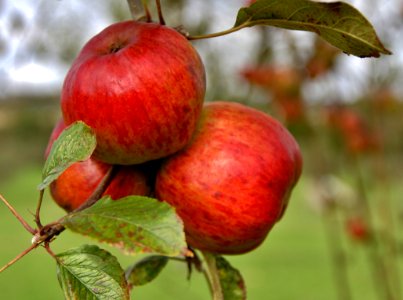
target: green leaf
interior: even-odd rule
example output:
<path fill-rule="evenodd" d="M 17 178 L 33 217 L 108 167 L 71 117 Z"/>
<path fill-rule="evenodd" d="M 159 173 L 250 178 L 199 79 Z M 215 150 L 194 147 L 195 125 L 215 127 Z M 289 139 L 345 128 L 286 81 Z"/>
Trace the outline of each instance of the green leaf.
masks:
<path fill-rule="evenodd" d="M 74 163 L 79 161 L 83 161 L 89 158 L 93 152 L 96 146 L 96 138 L 91 128 L 81 121 L 77 121 L 63 130 L 63 131 L 53 144 L 52 148 L 46 161 L 42 173 L 42 182 L 38 187 L 38 189 L 43 190 L 65 170 Z"/>
<path fill-rule="evenodd" d="M 237 269 L 233 268 L 227 260 L 220 256 L 216 256 L 216 266 L 220 281 L 222 290 L 224 296 L 224 300 L 242 300 L 246 299 L 246 289 L 244 281 L 241 274 Z"/>
<path fill-rule="evenodd" d="M 64 292 L 65 299 L 90 300 L 94 299 L 105 300 L 115 299 L 120 300 L 130 299 L 129 295 L 129 291 L 123 270 L 115 257 L 106 251 L 96 246 L 90 245 L 84 245 L 57 255 L 57 269 L 59 282 Z"/>
<path fill-rule="evenodd" d="M 128 283 L 134 286 L 140 286 L 150 282 L 156 278 L 166 265 L 168 261 L 168 258 L 164 256 L 154 255 L 145 258 L 141 260 L 126 270 L 126 279 Z"/>
<path fill-rule="evenodd" d="M 257 0 L 254 4 L 239 10 L 234 28 L 239 27 L 248 27 L 258 25 L 268 25 L 288 29 L 308 31 L 314 32 L 330 43 L 346 53 L 361 57 L 378 57 L 382 54 L 392 54 L 381 43 L 371 23 L 356 9 L 347 3 L 341 2 L 332 2 L 324 3 L 305 0 Z"/>
<path fill-rule="evenodd" d="M 130 196 L 113 201 L 110 197 L 106 196 L 90 207 L 81 211 L 69 214 L 62 219 L 61 224 L 74 231 L 84 235 L 89 236 L 118 248 L 129 254 L 148 253 L 156 253 L 164 255 L 173 256 L 185 253 L 186 249 L 185 235 L 182 222 L 176 214 L 174 209 L 166 203 L 151 198 L 140 196 Z"/>

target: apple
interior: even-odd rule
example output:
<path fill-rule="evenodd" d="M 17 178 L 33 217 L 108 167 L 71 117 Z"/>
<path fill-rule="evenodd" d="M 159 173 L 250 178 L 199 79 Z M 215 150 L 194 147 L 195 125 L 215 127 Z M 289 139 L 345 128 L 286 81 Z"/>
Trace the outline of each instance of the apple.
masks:
<path fill-rule="evenodd" d="M 93 156 L 106 163 L 126 165 L 137 164 L 167 156 L 183 148 L 189 141 L 195 129 L 203 104 L 206 86 L 205 70 L 202 62 L 196 50 L 182 34 L 164 25 L 134 21 L 126 21 L 113 24 L 88 41 L 74 61 L 66 76 L 62 89 L 61 104 L 64 119 L 67 125 L 79 120 L 83 121 L 93 129 L 97 137 L 97 147 Z"/>
<path fill-rule="evenodd" d="M 371 238 L 371 233 L 369 227 L 367 223 L 362 217 L 358 216 L 354 216 L 349 218 L 346 220 L 346 229 L 349 236 L 354 240 L 360 242 L 366 242 L 370 240 Z"/>
<path fill-rule="evenodd" d="M 77 208 L 89 198 L 97 187 L 108 171 L 111 165 L 99 161 L 91 157 L 85 161 L 75 163 L 69 167 L 54 181 L 50 184 L 50 192 L 52 197 L 59 206 L 69 212 Z M 149 177 L 144 165 L 137 165 L 133 166 L 118 166 L 119 169 L 106 190 L 102 195 L 108 195 L 115 200 L 130 195 L 138 195 L 149 196 L 151 189 L 149 183 Z M 51 134 L 48 145 L 45 152 L 45 157 L 47 157 L 54 142 L 66 126 L 62 119 L 56 125 Z"/>
<path fill-rule="evenodd" d="M 365 119 L 354 110 L 344 107 L 335 106 L 326 109 L 325 111 L 327 119 L 326 120 L 329 126 L 337 131 L 342 137 L 347 149 L 350 153 L 357 154 L 375 152 L 379 151 L 381 146 L 381 140 L 378 132 L 369 126 Z"/>
<path fill-rule="evenodd" d="M 301 174 L 302 168 L 302 158 L 299 146 L 293 137 L 282 124 L 263 112 L 237 103 L 220 101 L 206 104 L 202 112 L 201 118 L 191 143 L 181 151 L 166 159 L 157 173 L 155 192 L 158 199 L 166 202 L 175 207 L 179 216 L 183 219 L 187 240 L 190 246 L 202 250 L 222 254 L 241 254 L 252 250 L 261 244 L 273 226 L 284 214 L 292 190 Z"/>

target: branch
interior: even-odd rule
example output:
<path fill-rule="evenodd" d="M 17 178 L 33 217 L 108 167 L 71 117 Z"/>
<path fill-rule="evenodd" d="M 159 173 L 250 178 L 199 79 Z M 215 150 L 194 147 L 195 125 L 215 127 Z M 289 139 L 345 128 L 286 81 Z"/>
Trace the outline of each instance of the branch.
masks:
<path fill-rule="evenodd" d="M 40 192 L 39 198 L 35 215 L 35 222 L 38 228 L 40 229 L 44 226 L 41 223 L 40 216 L 40 212 L 43 199 L 44 194 L 44 190 L 43 188 Z"/>
<path fill-rule="evenodd" d="M 36 230 L 29 225 L 23 218 L 11 205 L 0 193 L 0 198 L 3 203 L 7 206 L 12 213 L 19 221 L 27 231 L 28 231 L 33 235 L 37 233 L 37 230 Z"/>
<path fill-rule="evenodd" d="M 9 262 L 4 266 L 0 269 L 0 273 L 2 272 L 15 263 L 23 257 L 34 249 L 38 247 L 40 245 L 35 243 L 28 248 L 15 257 L 14 259 Z"/>

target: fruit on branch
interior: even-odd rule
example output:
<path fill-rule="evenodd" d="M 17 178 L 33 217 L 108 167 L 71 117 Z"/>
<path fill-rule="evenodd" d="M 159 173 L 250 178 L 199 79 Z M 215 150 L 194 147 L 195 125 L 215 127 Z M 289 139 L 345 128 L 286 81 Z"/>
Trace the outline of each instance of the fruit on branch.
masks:
<path fill-rule="evenodd" d="M 221 101 L 205 104 L 201 118 L 192 141 L 185 149 L 166 159 L 157 175 L 155 191 L 157 198 L 167 202 L 175 207 L 179 216 L 183 219 L 188 243 L 195 248 L 221 254 L 239 254 L 252 250 L 261 244 L 272 227 L 284 214 L 291 192 L 301 173 L 302 167 L 302 159 L 299 147 L 292 135 L 277 121 L 263 112 L 235 103 Z"/>
<path fill-rule="evenodd" d="M 284 95 L 288 97 L 294 97 L 299 95 L 303 78 L 301 76 L 297 69 L 284 67 L 280 67 L 275 65 L 266 65 L 268 66 L 263 66 L 253 67 L 255 66 L 247 67 L 241 71 L 241 76 L 246 79 L 249 83 L 260 87 L 274 94 L 275 98 Z"/>
<path fill-rule="evenodd" d="M 106 163 L 127 165 L 137 164 L 167 156 L 183 148 L 189 141 L 193 133 L 202 108 L 206 87 L 204 66 L 197 52 L 185 37 L 173 29 L 159 24 L 133 21 L 127 21 L 111 25 L 90 40 L 84 47 L 74 61 L 65 79 L 62 90 L 61 103 L 64 119 L 67 125 L 80 119 L 93 128 L 97 138 L 97 147 L 93 156 Z"/>
<path fill-rule="evenodd" d="M 360 242 L 366 242 L 370 240 L 372 236 L 371 232 L 367 223 L 362 217 L 358 216 L 354 216 L 349 218 L 346 220 L 346 229 L 349 236 L 354 240 Z"/>
<path fill-rule="evenodd" d="M 299 71 L 294 68 L 279 67 L 270 65 L 271 66 L 247 67 L 240 73 L 249 83 L 264 89 L 269 94 L 272 103 L 279 114 L 287 125 L 296 124 L 300 125 L 307 122 L 306 110 L 304 101 L 302 95 L 301 89 L 303 78 Z"/>
<path fill-rule="evenodd" d="M 325 115 L 326 121 L 330 128 L 335 129 L 341 136 L 348 151 L 353 154 L 376 152 L 381 148 L 381 140 L 378 132 L 369 126 L 368 122 L 360 115 L 355 111 L 346 107 L 336 106 L 325 108 Z"/>
<path fill-rule="evenodd" d="M 92 158 L 90 158 L 85 161 L 75 163 L 66 169 L 50 186 L 50 192 L 52 197 L 58 205 L 67 211 L 71 211 L 77 208 L 89 198 L 107 173 L 111 165 L 104 163 Z M 108 195 L 114 200 L 130 195 L 141 195 L 146 196 L 150 194 L 149 175 L 146 171 L 144 165 L 136 165 L 134 166 L 119 166 L 116 174 L 103 195 Z M 54 142 L 66 126 L 61 119 L 56 125 L 52 132 L 45 154 L 46 158 L 47 157 Z"/>

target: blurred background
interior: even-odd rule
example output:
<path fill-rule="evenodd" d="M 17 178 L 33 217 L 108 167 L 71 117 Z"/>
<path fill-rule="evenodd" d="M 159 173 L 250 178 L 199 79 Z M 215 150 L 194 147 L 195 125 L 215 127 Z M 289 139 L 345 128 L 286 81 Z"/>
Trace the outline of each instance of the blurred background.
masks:
<path fill-rule="evenodd" d="M 384 44 L 394 54 L 376 59 L 362 59 L 346 55 L 309 33 L 259 27 L 245 29 L 227 36 L 193 42 L 205 62 L 208 80 L 207 101 L 226 100 L 241 102 L 272 114 L 289 128 L 301 145 L 305 162 L 303 176 L 294 192 L 286 215 L 269 235 L 263 246 L 246 255 L 228 257 L 229 261 L 243 273 L 250 299 L 365 300 L 403 300 L 403 198 L 403 0 L 348 0 L 370 20 Z M 44 150 L 51 131 L 60 114 L 59 95 L 64 77 L 73 59 L 86 41 L 110 23 L 131 18 L 126 1 L 90 1 L 0 0 L 0 192 L 27 220 L 32 221 L 38 195 L 36 187 L 40 181 Z M 0 275 L 0 294 L 2 299 L 63 299 L 57 280 L 55 264 L 43 249 L 38 249 Z M 180 0 L 167 0 L 162 3 L 167 24 L 174 27 L 181 25 L 192 35 L 221 31 L 232 27 L 239 8 L 246 5 L 248 1 Z M 208 289 L 202 275 L 195 273 L 188 282 L 185 265 L 172 261 L 156 281 L 133 291 L 133 299 L 209 299 Z M 4 264 L 30 245 L 31 238 L 4 206 L 0 206 L 0 265 Z M 67 231 L 52 244 L 56 253 L 81 244 L 93 242 Z M 64 214 L 46 194 L 42 220 L 51 222 Z M 103 246 L 117 256 L 125 267 L 137 261 L 139 257 L 128 257 L 107 246 Z M 150 8 L 156 19 L 155 9 L 151 0 Z"/>

